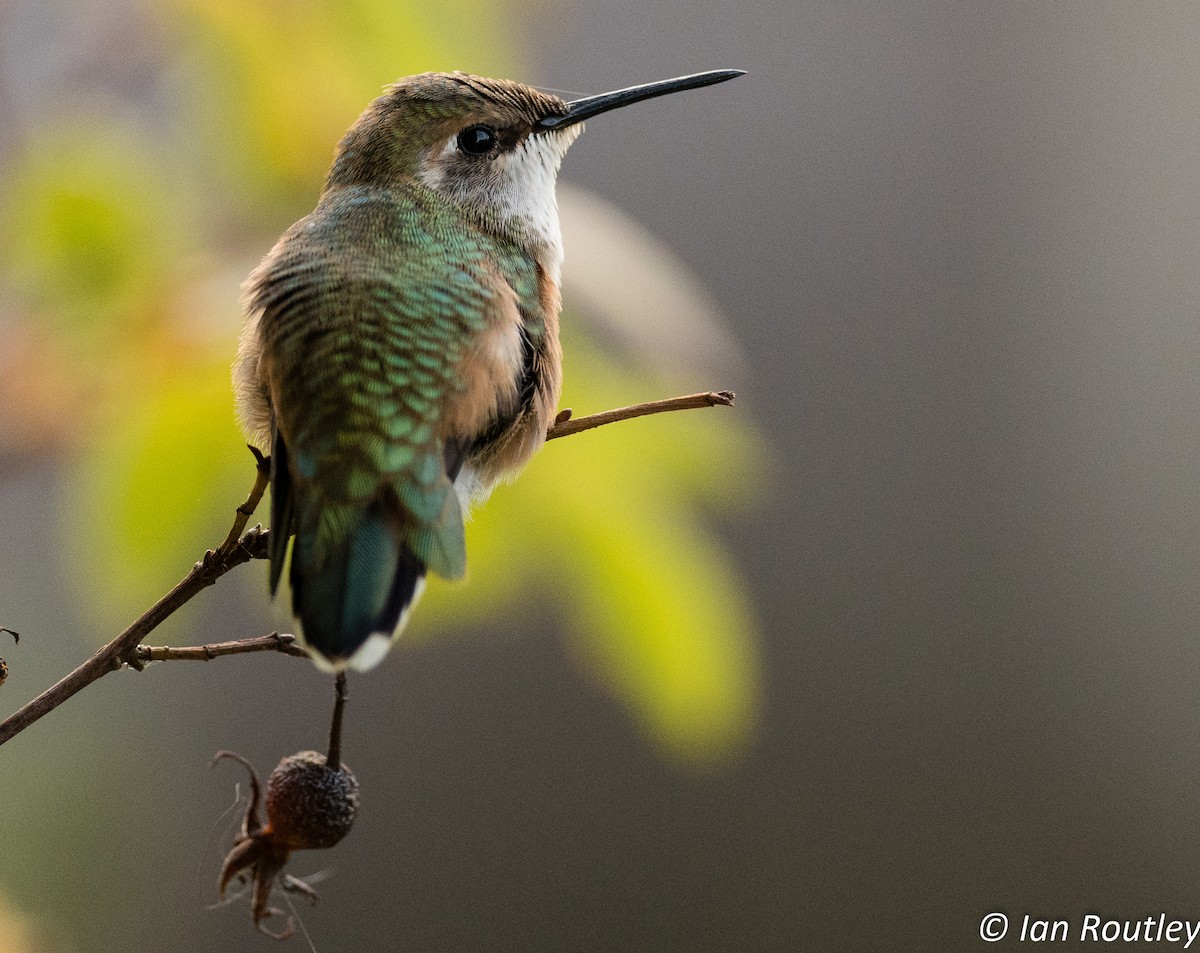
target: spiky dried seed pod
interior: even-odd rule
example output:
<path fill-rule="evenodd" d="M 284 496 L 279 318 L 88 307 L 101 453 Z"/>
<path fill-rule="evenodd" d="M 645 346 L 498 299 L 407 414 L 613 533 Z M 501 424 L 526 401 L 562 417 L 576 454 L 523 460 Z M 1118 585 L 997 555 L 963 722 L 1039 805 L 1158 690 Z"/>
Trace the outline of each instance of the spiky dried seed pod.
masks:
<path fill-rule="evenodd" d="M 1 657 L 0 659 L 0 685 L 2 685 L 8 676 L 8 666 Z M 7 633 L 13 636 L 15 642 L 19 644 L 19 634 L 13 630 L 0 625 L 0 633 Z"/>
<path fill-rule="evenodd" d="M 285 850 L 327 848 L 332 847 L 348 833 L 357 814 L 359 787 L 353 772 L 343 763 L 338 771 L 329 766 L 325 755 L 312 751 L 305 751 L 283 758 L 267 781 L 266 800 L 267 825 L 274 845 Z"/>

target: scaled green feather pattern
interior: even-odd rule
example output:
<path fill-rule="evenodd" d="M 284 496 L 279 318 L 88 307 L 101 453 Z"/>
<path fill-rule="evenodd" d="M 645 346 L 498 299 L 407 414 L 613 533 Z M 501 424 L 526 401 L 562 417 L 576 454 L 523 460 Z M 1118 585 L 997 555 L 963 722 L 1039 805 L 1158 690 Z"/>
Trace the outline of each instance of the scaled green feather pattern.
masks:
<path fill-rule="evenodd" d="M 466 564 L 462 513 L 451 481 L 476 434 L 447 434 L 439 424 L 445 407 L 467 387 L 457 374 L 470 343 L 501 317 L 502 278 L 515 290 L 529 341 L 537 347 L 545 330 L 535 264 L 513 244 L 482 230 L 443 197 L 416 182 L 390 188 L 355 186 L 329 191 L 313 213 L 290 228 L 249 285 L 249 307 L 260 312 L 264 367 L 274 416 L 290 458 L 297 532 L 314 567 L 345 542 L 374 500 L 399 508 L 399 537 L 429 569 L 449 579 L 463 576 Z"/>

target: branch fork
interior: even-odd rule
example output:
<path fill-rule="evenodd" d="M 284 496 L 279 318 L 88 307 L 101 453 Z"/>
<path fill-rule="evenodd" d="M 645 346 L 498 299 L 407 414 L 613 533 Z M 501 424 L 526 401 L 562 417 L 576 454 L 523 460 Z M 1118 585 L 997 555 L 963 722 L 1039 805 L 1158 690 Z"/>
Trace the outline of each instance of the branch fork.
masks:
<path fill-rule="evenodd" d="M 263 637 L 191 647 L 148 646 L 141 643 L 148 634 L 201 591 L 217 582 L 226 572 L 248 561 L 267 558 L 269 531 L 258 525 L 245 529 L 269 484 L 270 460 L 254 447 L 249 447 L 256 460 L 256 480 L 246 500 L 237 508 L 231 529 L 217 550 L 208 550 L 181 581 L 121 633 L 65 677 L 0 723 L 0 746 L 101 677 L 126 666 L 141 671 L 148 662 L 175 660 L 210 660 L 218 657 L 261 651 L 274 651 L 289 655 L 307 656 L 291 636 L 274 633 Z M 551 440 L 640 416 L 681 410 L 733 405 L 735 395 L 729 391 L 705 392 L 640 404 L 573 419 L 570 410 L 561 411 L 545 437 Z M 339 688 L 338 712 L 344 702 L 344 685 Z M 14 631 L 0 626 L 0 630 L 17 637 Z"/>

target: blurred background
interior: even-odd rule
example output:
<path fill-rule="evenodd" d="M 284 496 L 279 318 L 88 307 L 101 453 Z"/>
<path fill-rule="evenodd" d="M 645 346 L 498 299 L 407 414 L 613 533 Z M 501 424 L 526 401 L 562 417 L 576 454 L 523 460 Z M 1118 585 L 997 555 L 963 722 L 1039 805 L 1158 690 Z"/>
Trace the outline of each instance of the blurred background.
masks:
<path fill-rule="evenodd" d="M 352 834 L 330 853 L 296 856 L 290 871 L 323 876 L 295 947 L 414 950 L 944 950 L 1016 948 L 978 938 L 985 913 L 1069 920 L 1075 946 L 1083 916 L 1200 918 L 1200 640 L 1198 214 L 1200 9 L 1189 4 L 644 0 L 325 0 L 2 0 L 0 37 L 0 622 L 21 632 L 0 697 L 5 715 L 58 679 L 166 590 L 225 530 L 253 475 L 233 418 L 228 372 L 239 327 L 238 284 L 283 228 L 312 208 L 335 141 L 385 83 L 413 71 L 462 68 L 580 95 L 715 67 L 743 67 L 750 76 L 595 119 L 565 163 L 567 405 L 579 414 L 674 393 L 732 387 L 738 407 L 632 422 L 550 445 L 518 483 L 497 493 L 470 527 L 471 580 L 429 593 L 403 646 L 370 676 L 354 678 L 344 754 L 363 784 L 363 810 Z M 0 750 L 0 952 L 261 949 L 245 898 L 214 909 L 216 874 L 237 822 L 234 767 L 206 768 L 213 751 L 231 747 L 268 772 L 281 756 L 325 743 L 330 681 L 294 658 L 259 656 L 109 675 Z M 258 564 L 236 570 L 155 633 L 155 644 L 195 644 L 289 628 Z"/>

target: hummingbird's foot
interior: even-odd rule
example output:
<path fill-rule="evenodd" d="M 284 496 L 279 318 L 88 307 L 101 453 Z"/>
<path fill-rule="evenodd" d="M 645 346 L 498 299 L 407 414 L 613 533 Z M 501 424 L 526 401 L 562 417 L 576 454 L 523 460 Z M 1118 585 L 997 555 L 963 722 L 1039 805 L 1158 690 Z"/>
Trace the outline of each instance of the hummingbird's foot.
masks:
<path fill-rule="evenodd" d="M 271 457 L 262 453 L 258 448 L 248 443 L 247 447 L 255 459 L 257 471 L 269 477 L 271 464 Z"/>
<path fill-rule="evenodd" d="M 245 501 L 236 508 L 233 524 L 225 539 L 215 552 L 206 553 L 204 562 L 207 567 L 214 560 L 224 560 L 234 553 L 242 541 L 242 535 L 250 518 L 255 511 L 269 483 L 271 468 L 271 458 L 252 445 L 247 444 L 248 448 L 254 457 L 256 464 L 256 473 L 255 482 Z"/>

